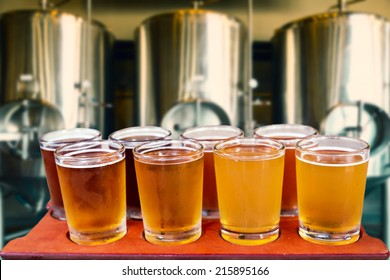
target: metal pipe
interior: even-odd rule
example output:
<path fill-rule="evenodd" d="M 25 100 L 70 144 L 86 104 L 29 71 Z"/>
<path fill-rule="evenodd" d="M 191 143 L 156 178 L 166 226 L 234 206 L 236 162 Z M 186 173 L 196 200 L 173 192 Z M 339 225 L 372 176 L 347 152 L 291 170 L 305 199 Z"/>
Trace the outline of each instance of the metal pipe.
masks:
<path fill-rule="evenodd" d="M 338 8 L 340 12 L 344 12 L 346 10 L 347 2 L 346 0 L 338 0 Z"/>
<path fill-rule="evenodd" d="M 203 1 L 194 1 L 193 4 L 195 10 L 199 9 L 200 6 L 203 6 L 204 2 L 203 4 Z"/>
<path fill-rule="evenodd" d="M 253 127 L 253 109 L 252 105 L 253 99 L 253 93 L 251 83 L 253 70 L 252 69 L 253 65 L 252 60 L 252 48 L 253 40 L 252 36 L 253 16 L 253 5 L 252 0 L 248 0 L 247 22 L 248 28 L 248 55 L 247 59 L 248 63 L 248 81 L 246 81 L 246 85 L 245 88 L 248 92 L 247 109 L 245 129 L 245 133 L 247 133 L 247 135 L 252 135 Z"/>
<path fill-rule="evenodd" d="M 86 103 L 87 101 L 85 108 L 85 119 L 84 119 L 86 123 L 85 126 L 90 128 L 91 124 L 89 120 L 88 121 L 89 112 L 88 110 L 90 109 L 92 97 L 91 99 L 91 65 L 91 61 L 89 56 L 88 55 L 86 60 L 87 68 L 87 76 L 88 86 L 86 89 Z M 87 41 L 86 48 L 89 53 L 91 45 L 92 39 L 92 0 L 87 0 Z"/>
<path fill-rule="evenodd" d="M 46 10 L 47 8 L 47 0 L 40 0 L 40 6 L 42 10 Z"/>
<path fill-rule="evenodd" d="M 82 119 L 79 124 L 80 127 L 91 127 L 91 123 L 89 119 L 90 110 L 92 105 L 91 88 L 91 61 L 89 56 L 87 55 L 84 61 L 86 68 L 86 73 L 81 78 L 81 86 L 80 93 L 79 106 L 82 107 Z M 87 23 L 86 32 L 86 42 L 85 46 L 86 52 L 87 54 L 90 50 L 92 39 L 92 0 L 86 0 L 86 19 Z"/>
<path fill-rule="evenodd" d="M 4 232 L 5 232 L 4 227 L 5 229 L 4 223 L 3 201 L 3 185 L 0 181 L 0 249 L 2 249 L 4 245 L 5 241 Z"/>
<path fill-rule="evenodd" d="M 348 6 L 356 3 L 366 1 L 364 0 L 353 0 L 349 1 L 345 0 L 338 0 L 338 3 L 334 5 L 331 6 L 328 10 L 330 11 L 334 9 L 338 9 L 339 12 L 343 12 L 346 11 Z"/>

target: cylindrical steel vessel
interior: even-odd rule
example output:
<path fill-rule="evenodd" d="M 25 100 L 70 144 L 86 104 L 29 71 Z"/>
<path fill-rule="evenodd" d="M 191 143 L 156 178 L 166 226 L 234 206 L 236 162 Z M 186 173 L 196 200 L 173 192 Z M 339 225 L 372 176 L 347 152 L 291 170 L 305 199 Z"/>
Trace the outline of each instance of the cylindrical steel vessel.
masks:
<path fill-rule="evenodd" d="M 107 110 L 108 88 L 108 67 L 112 42 L 112 36 L 103 25 L 94 21 L 89 25 L 87 20 L 82 17 L 56 10 L 18 10 L 5 13 L 0 16 L 1 71 L 1 80 L 0 105 L 13 101 L 23 99 L 37 99 L 56 107 L 63 116 L 66 129 L 81 126 L 95 127 L 105 133 L 105 115 Z M 18 82 L 26 76 L 31 77 L 34 89 L 30 96 L 26 96 L 17 86 Z"/>
<path fill-rule="evenodd" d="M 19 218 L 31 215 L 32 210 L 38 212 L 45 209 L 45 203 L 48 199 L 44 168 L 39 149 L 39 137 L 47 131 L 65 128 L 73 128 L 79 126 L 96 128 L 106 134 L 110 133 L 107 129 L 111 124 L 105 122 L 110 109 L 106 105 L 110 103 L 109 86 L 109 68 L 113 38 L 102 24 L 78 16 L 56 10 L 43 10 L 20 10 L 8 12 L 0 15 L 0 162 L 0 184 L 5 184 L 19 199 L 28 211 L 19 213 Z"/>
<path fill-rule="evenodd" d="M 248 82 L 247 59 L 247 33 L 243 24 L 237 19 L 227 15 L 211 11 L 198 9 L 189 9 L 154 16 L 144 21 L 135 31 L 135 39 L 138 62 L 136 113 L 135 120 L 138 125 L 159 125 L 171 130 L 174 136 L 178 136 L 180 132 L 186 128 L 199 125 L 228 124 L 243 128 L 245 120 L 245 106 L 247 106 L 247 86 Z"/>
<path fill-rule="evenodd" d="M 390 140 L 390 71 L 390 26 L 388 21 L 382 16 L 371 14 L 353 12 L 335 11 L 312 16 L 286 24 L 276 31 L 272 40 L 274 45 L 275 55 L 275 88 L 273 104 L 274 110 L 273 123 L 298 123 L 310 125 L 320 130 L 324 134 L 346 135 L 363 138 L 370 143 L 372 149 L 369 176 L 381 176 L 390 174 L 388 169 L 389 157 L 388 145 Z"/>

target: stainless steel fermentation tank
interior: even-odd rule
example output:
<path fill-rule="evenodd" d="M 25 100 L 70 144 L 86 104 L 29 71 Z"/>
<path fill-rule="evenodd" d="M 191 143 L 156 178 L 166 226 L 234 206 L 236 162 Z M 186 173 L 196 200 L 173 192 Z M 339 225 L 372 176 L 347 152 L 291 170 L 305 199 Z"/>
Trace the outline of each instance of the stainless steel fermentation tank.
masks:
<path fill-rule="evenodd" d="M 330 134 L 346 135 L 363 138 L 371 144 L 371 156 L 369 168 L 369 182 L 383 182 L 390 174 L 389 155 L 390 125 L 390 25 L 387 19 L 379 15 L 359 12 L 350 12 L 345 10 L 345 1 L 339 1 L 338 9 L 291 22 L 276 30 L 272 40 L 275 52 L 275 88 L 273 104 L 274 110 L 273 123 L 301 123 L 311 125 L 319 129 L 321 133 Z"/>
<path fill-rule="evenodd" d="M 196 8 L 180 10 L 175 12 L 157 15 L 147 19 L 135 30 L 135 38 L 138 69 L 135 120 L 138 125 L 159 125 L 171 130 L 174 138 L 184 129 L 192 126 L 218 124 L 229 124 L 245 129 L 246 115 L 249 102 L 247 94 L 248 75 L 247 56 L 248 52 L 247 31 L 243 24 L 235 18 L 221 13 Z"/>
<path fill-rule="evenodd" d="M 104 132 L 106 128 L 105 114 L 107 110 L 108 88 L 108 68 L 113 37 L 102 24 L 92 20 L 90 25 L 85 18 L 56 10 L 19 10 L 0 15 L 1 35 L 1 82 L 0 105 L 12 101 L 24 99 L 36 99 L 53 106 L 61 113 L 64 120 L 64 127 L 69 128 L 80 126 L 85 126 L 97 128 Z M 30 96 L 26 96 L 26 91 L 20 91 L 17 84 L 26 77 L 30 77 L 30 82 L 35 84 L 34 90 L 30 90 Z"/>
<path fill-rule="evenodd" d="M 56 10 L 20 10 L 8 12 L 0 15 L 0 140 L 0 187 L 8 193 L 14 193 L 30 211 L 38 211 L 44 209 L 46 182 L 43 165 L 41 158 L 38 139 L 44 132 L 62 128 L 71 128 L 80 126 L 97 128 L 106 134 L 111 131 L 106 131 L 109 124 L 106 120 L 110 110 L 109 83 L 109 70 L 111 47 L 114 38 L 100 23 L 78 16 Z M 25 213 L 12 213 L 18 211 L 9 211 L 5 214 L 21 218 Z"/>

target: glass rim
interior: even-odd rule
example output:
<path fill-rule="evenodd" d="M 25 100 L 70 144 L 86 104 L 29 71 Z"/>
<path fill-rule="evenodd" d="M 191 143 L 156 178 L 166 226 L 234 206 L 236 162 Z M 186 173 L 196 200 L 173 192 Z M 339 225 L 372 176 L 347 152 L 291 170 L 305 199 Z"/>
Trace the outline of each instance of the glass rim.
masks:
<path fill-rule="evenodd" d="M 54 155 L 56 163 L 59 161 L 65 161 L 73 163 L 76 162 L 84 163 L 85 164 L 75 165 L 75 167 L 88 167 L 85 163 L 103 158 L 105 159 L 121 155 L 120 159 L 125 158 L 125 148 L 123 144 L 111 140 L 105 139 L 107 140 L 89 140 L 76 142 L 67 144 L 58 148 L 54 151 Z M 93 150 L 90 148 L 95 148 L 99 151 L 103 151 L 106 153 L 100 154 L 95 154 L 80 156 L 76 156 L 78 155 L 87 153 Z M 112 146 L 116 146 L 118 149 L 109 150 Z M 108 147 L 104 149 L 100 146 L 102 146 L 103 145 Z M 112 163 L 112 161 L 109 161 L 105 163 Z"/>
<path fill-rule="evenodd" d="M 153 164 L 160 163 L 165 163 L 169 164 L 176 163 L 178 164 L 186 162 L 193 161 L 200 158 L 204 156 L 204 145 L 195 140 L 187 139 L 165 139 L 159 140 L 146 142 L 139 145 L 134 148 L 133 151 L 134 160 Z M 146 154 L 155 151 L 179 149 L 185 150 L 189 150 L 193 152 L 193 153 L 185 155 L 176 154 L 171 156 L 162 154 L 156 155 L 148 155 Z"/>
<path fill-rule="evenodd" d="M 131 126 L 133 127 L 128 127 L 120 129 L 111 133 L 108 137 L 108 139 L 123 143 L 124 144 L 131 144 L 136 145 L 145 142 L 153 141 L 162 140 L 172 135 L 171 131 L 162 127 L 156 126 Z M 120 137 L 126 137 L 138 135 L 138 133 L 146 132 L 151 130 L 153 131 L 147 135 L 149 136 L 154 133 L 158 136 L 157 138 L 141 140 L 137 139 L 138 140 L 125 140 Z M 158 134 L 158 132 L 161 132 L 161 136 L 156 134 Z M 130 132 L 134 131 L 134 133 Z"/>
<path fill-rule="evenodd" d="M 346 136 L 332 135 L 316 135 L 302 139 L 296 143 L 296 151 L 301 152 L 308 154 L 315 155 L 324 155 L 324 153 L 329 154 L 329 151 L 332 151 L 331 155 L 353 155 L 358 154 L 365 153 L 370 151 L 370 146 L 365 140 L 358 138 Z M 363 147 L 359 148 L 355 148 L 349 145 L 347 150 L 346 144 L 342 146 L 338 145 L 336 151 L 334 146 L 327 145 L 332 149 L 312 149 L 318 146 L 319 141 L 325 141 L 323 140 L 333 141 L 331 142 L 341 140 L 345 142 L 351 142 L 360 144 Z"/>
<path fill-rule="evenodd" d="M 256 128 L 253 133 L 253 136 L 259 138 L 264 138 L 275 139 L 284 143 L 290 146 L 295 144 L 302 139 L 313 136 L 319 135 L 319 131 L 315 128 L 311 126 L 303 124 L 273 124 L 269 125 L 266 125 Z M 307 131 L 307 133 L 304 132 Z"/>
<path fill-rule="evenodd" d="M 259 138 L 248 137 L 244 138 L 239 138 L 224 140 L 217 143 L 214 147 L 213 152 L 218 155 L 224 157 L 232 159 L 251 160 L 261 160 L 272 159 L 280 157 L 284 155 L 286 148 L 285 144 L 279 141 L 273 139 L 265 138 Z M 253 155 L 239 155 L 235 154 L 233 155 L 222 151 L 222 149 L 228 147 L 236 146 L 238 145 L 244 145 L 248 146 L 252 145 L 270 147 L 276 148 L 276 150 L 270 151 L 266 153 L 260 153 Z"/>
<path fill-rule="evenodd" d="M 228 139 L 233 139 L 242 136 L 244 136 L 244 131 L 241 129 L 237 127 L 229 125 L 203 125 L 205 126 L 201 126 L 191 127 L 186 129 L 180 133 L 180 137 L 184 139 L 190 139 L 195 140 L 201 142 L 217 142 Z M 230 136 L 222 137 L 223 136 L 209 137 L 203 138 L 202 136 L 198 137 L 192 137 L 185 134 L 192 133 L 197 132 L 197 131 L 201 132 L 212 131 L 228 131 L 235 132 L 235 134 Z"/>
<path fill-rule="evenodd" d="M 93 128 L 69 128 L 67 129 L 63 129 L 51 131 L 44 134 L 40 137 L 39 142 L 40 147 L 46 150 L 51 149 L 49 150 L 54 150 L 61 146 L 74 143 L 81 141 L 87 141 L 97 139 L 102 136 L 101 131 Z M 70 132 L 70 136 L 85 135 L 92 137 L 83 138 L 75 140 L 66 140 L 67 139 L 71 139 L 71 137 L 67 136 Z M 57 135 L 59 136 L 54 139 L 46 139 Z M 83 134 L 89 132 L 92 134 Z M 76 135 L 71 135 L 76 133 L 80 133 Z M 60 141 L 64 140 L 66 141 Z"/>

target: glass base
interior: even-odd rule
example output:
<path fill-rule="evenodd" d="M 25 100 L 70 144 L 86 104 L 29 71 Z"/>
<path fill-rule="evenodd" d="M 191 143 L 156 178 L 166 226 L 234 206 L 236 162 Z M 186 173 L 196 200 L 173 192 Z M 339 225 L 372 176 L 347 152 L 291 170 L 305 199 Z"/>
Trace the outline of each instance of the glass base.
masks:
<path fill-rule="evenodd" d="M 66 220 L 66 217 L 64 208 L 58 208 L 52 205 L 51 205 L 49 209 L 50 209 L 50 213 L 53 218 L 64 221 Z"/>
<path fill-rule="evenodd" d="M 145 229 L 144 232 L 144 238 L 149 242 L 153 244 L 160 245 L 176 245 L 187 244 L 195 241 L 200 238 L 202 231 L 200 224 L 190 230 L 183 232 L 157 232 Z"/>
<path fill-rule="evenodd" d="M 202 210 L 202 218 L 209 219 L 219 219 L 220 215 L 219 217 L 219 211 L 217 210 Z"/>
<path fill-rule="evenodd" d="M 124 237 L 127 231 L 126 223 L 125 221 L 122 225 L 109 231 L 99 232 L 89 232 L 85 233 L 79 232 L 69 228 L 69 236 L 72 241 L 80 245 L 101 245 L 114 242 Z"/>
<path fill-rule="evenodd" d="M 308 228 L 301 225 L 299 227 L 299 235 L 305 240 L 314 243 L 324 245 L 329 245 L 333 246 L 350 244 L 355 242 L 359 239 L 360 235 L 360 226 L 355 230 L 344 233 L 321 232 L 311 230 Z"/>
<path fill-rule="evenodd" d="M 271 242 L 275 240 L 279 237 L 279 227 L 270 231 L 262 233 L 240 233 L 227 230 L 223 228 L 220 230 L 221 236 L 224 240 L 234 244 L 241 245 L 253 246 L 266 244 Z"/>
<path fill-rule="evenodd" d="M 142 220 L 142 214 L 140 209 L 136 208 L 131 208 L 127 207 L 127 215 L 126 213 L 127 219 L 131 219 Z"/>

